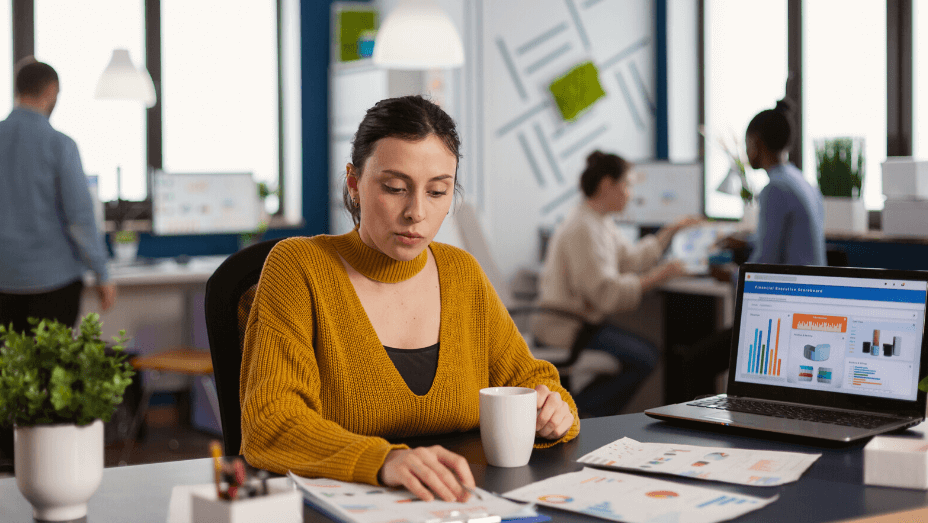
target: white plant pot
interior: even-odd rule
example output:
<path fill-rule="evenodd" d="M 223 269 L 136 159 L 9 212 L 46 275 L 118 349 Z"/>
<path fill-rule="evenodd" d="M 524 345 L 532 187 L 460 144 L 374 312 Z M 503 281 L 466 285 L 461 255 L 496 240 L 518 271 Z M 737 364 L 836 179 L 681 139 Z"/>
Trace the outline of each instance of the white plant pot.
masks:
<path fill-rule="evenodd" d="M 743 212 L 743 216 L 740 223 L 740 229 L 744 231 L 755 231 L 757 227 L 759 216 L 759 204 L 755 201 L 748 203 L 744 203 Z"/>
<path fill-rule="evenodd" d="M 114 242 L 112 246 L 115 260 L 122 263 L 130 263 L 136 260 L 139 244 L 139 242 L 123 243 Z"/>
<path fill-rule="evenodd" d="M 67 521 L 87 516 L 87 503 L 100 485 L 104 466 L 104 423 L 99 419 L 85 426 L 70 424 L 40 425 L 15 428 L 14 465 L 17 485 L 21 493 L 32 504 L 34 519 L 48 521 Z"/>
<path fill-rule="evenodd" d="M 862 198 L 830 197 L 824 197 L 825 223 L 825 233 L 867 233 L 868 227 L 867 212 Z"/>

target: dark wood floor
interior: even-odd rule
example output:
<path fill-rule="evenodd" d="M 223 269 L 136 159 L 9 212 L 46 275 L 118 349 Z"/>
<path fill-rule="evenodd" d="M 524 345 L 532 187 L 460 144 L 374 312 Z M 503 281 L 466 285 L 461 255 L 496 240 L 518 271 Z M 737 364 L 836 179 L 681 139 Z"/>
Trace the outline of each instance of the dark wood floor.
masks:
<path fill-rule="evenodd" d="M 105 446 L 105 467 L 174 461 L 206 457 L 210 456 L 209 443 L 215 440 L 221 441 L 221 437 L 197 429 L 191 426 L 188 420 L 183 419 L 178 413 L 178 407 L 169 406 L 150 409 L 146 425 L 141 437 L 136 441 L 123 464 L 123 459 L 129 440 L 118 441 Z"/>

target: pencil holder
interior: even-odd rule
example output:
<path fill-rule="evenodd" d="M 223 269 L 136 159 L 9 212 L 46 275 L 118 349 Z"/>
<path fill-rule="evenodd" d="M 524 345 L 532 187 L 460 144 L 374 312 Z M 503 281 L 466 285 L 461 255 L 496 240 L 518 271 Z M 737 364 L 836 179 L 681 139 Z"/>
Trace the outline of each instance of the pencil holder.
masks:
<path fill-rule="evenodd" d="M 200 523 L 262 523 L 269 522 L 292 523 L 301 523 L 303 519 L 302 509 L 303 505 L 302 496 L 296 489 L 277 492 L 272 492 L 267 495 L 231 501 L 217 498 L 214 492 L 209 496 L 204 496 L 197 493 L 192 494 L 191 520 Z"/>

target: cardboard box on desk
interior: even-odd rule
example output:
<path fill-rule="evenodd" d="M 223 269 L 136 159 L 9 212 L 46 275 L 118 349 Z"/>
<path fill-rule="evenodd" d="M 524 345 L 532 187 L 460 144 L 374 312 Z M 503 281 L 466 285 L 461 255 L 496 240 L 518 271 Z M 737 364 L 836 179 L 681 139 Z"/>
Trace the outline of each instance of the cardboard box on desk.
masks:
<path fill-rule="evenodd" d="M 889 157 L 882 165 L 882 184 L 883 194 L 890 198 L 899 198 L 928 199 L 928 161 L 922 160 L 915 160 L 911 157 Z"/>
<path fill-rule="evenodd" d="M 864 448 L 864 484 L 871 485 L 915 489 L 928 490 L 928 437 L 925 433 L 925 422 L 899 435 L 874 437 Z"/>
<path fill-rule="evenodd" d="M 895 237 L 923 237 L 928 236 L 928 200 L 905 199 L 889 198 L 885 202 L 882 214 L 882 228 L 884 236 Z"/>

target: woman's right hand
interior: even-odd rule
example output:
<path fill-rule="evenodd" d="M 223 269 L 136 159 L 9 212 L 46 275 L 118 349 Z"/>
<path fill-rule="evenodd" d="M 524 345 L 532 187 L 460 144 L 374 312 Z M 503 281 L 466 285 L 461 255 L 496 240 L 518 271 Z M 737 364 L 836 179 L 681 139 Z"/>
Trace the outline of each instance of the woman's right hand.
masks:
<path fill-rule="evenodd" d="M 682 260 L 672 260 L 661 264 L 643 275 L 640 280 L 642 292 L 658 286 L 671 279 L 682 276 L 686 276 L 688 274 L 686 270 L 685 265 Z"/>
<path fill-rule="evenodd" d="M 468 463 L 465 458 L 440 446 L 436 446 L 394 450 L 388 453 L 380 472 L 380 481 L 387 486 L 403 486 L 424 501 L 432 501 L 436 495 L 444 501 L 466 501 L 469 496 L 469 489 L 475 488 L 475 482 Z"/>

